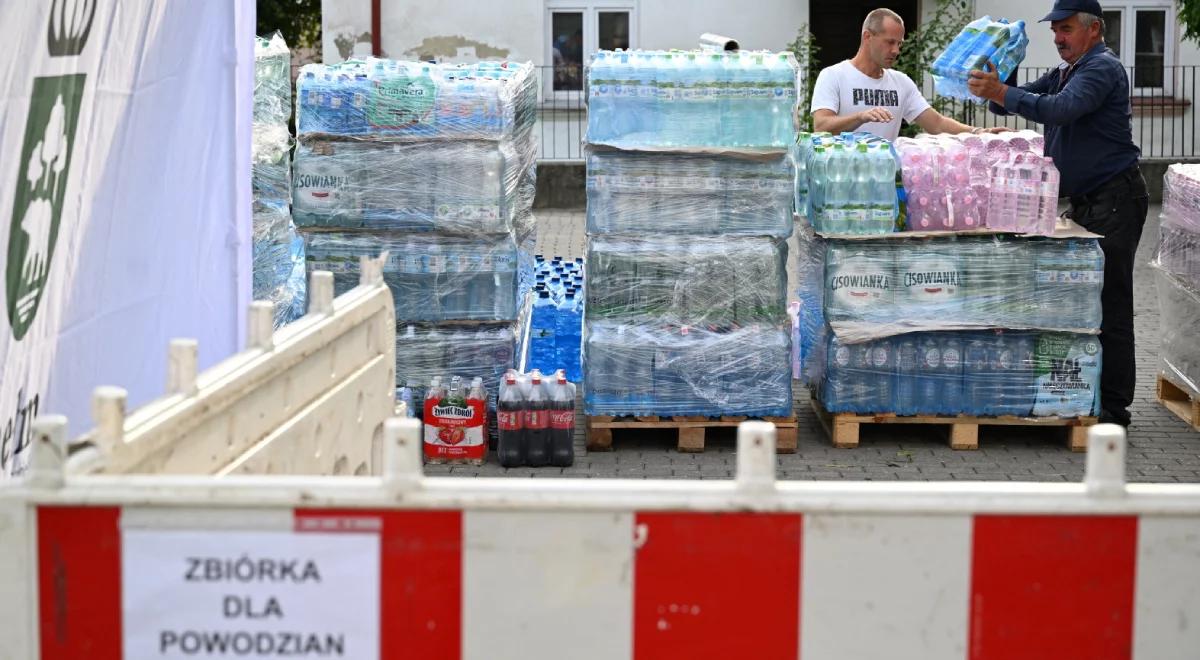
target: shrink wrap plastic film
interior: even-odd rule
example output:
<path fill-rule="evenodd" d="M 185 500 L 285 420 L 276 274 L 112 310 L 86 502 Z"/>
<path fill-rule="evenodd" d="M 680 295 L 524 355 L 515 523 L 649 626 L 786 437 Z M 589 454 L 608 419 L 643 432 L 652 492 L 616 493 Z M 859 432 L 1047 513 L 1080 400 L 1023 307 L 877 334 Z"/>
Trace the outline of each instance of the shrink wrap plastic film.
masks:
<path fill-rule="evenodd" d="M 390 141 L 527 139 L 536 118 L 537 84 L 532 63 L 480 62 L 473 64 L 440 64 L 367 58 L 335 64 L 309 64 L 301 68 L 297 81 L 297 132 L 301 138 L 336 136 Z"/>
<path fill-rule="evenodd" d="M 829 411 L 865 414 L 892 413 L 899 415 L 1051 416 L 1070 417 L 1096 415 L 1102 359 L 1099 339 L 1094 335 L 1012 330 L 987 330 L 913 333 L 855 344 L 844 344 L 830 333 L 820 346 L 815 363 L 817 390 L 822 405 Z"/>
<path fill-rule="evenodd" d="M 797 63 L 790 53 L 749 52 L 719 53 L 700 51 L 598 51 L 590 61 L 587 73 L 588 118 L 587 142 L 627 149 L 672 150 L 725 150 L 742 151 L 787 150 L 794 142 L 794 112 L 797 99 Z"/>
<path fill-rule="evenodd" d="M 1200 397 L 1200 334 L 1197 330 L 1200 325 L 1200 289 L 1161 268 L 1155 269 L 1157 290 L 1162 319 L 1161 325 L 1160 370 L 1174 382 L 1190 391 L 1192 397 Z"/>
<path fill-rule="evenodd" d="M 294 210 L 297 224 L 304 228 L 356 228 L 410 231 L 434 231 L 463 234 L 521 232 L 535 195 L 536 147 L 532 139 L 518 142 L 448 141 L 413 143 L 306 141 L 297 147 L 294 168 Z"/>
<path fill-rule="evenodd" d="M 585 364 L 584 403 L 588 415 L 714 415 L 785 416 L 792 411 L 789 323 L 759 324 L 718 329 L 651 322 L 588 321 L 585 325 Z"/>
<path fill-rule="evenodd" d="M 466 383 L 475 377 L 482 377 L 490 407 L 494 408 L 500 381 L 506 371 L 514 367 L 518 340 L 520 332 L 519 324 L 487 325 L 471 327 L 436 327 L 417 324 L 401 324 L 397 326 L 396 345 L 396 383 L 402 385 L 413 382 L 415 401 L 423 400 L 423 394 L 434 376 L 448 376 L 461 376 Z"/>
<path fill-rule="evenodd" d="M 946 236 L 929 238 L 858 241 L 819 240 L 806 249 L 823 251 L 821 285 L 824 316 L 842 341 L 852 342 L 921 330 L 993 328 L 1025 328 L 1098 333 L 1101 319 L 1100 295 L 1104 270 L 1103 254 L 1096 239 L 1051 239 L 1005 236 Z M 800 299 L 815 299 L 812 263 L 816 256 L 809 255 L 810 272 L 804 283 L 810 289 Z"/>
<path fill-rule="evenodd" d="M 1188 164 L 1172 164 L 1164 177 L 1163 205 L 1160 238 L 1155 259 L 1157 265 L 1177 276 L 1191 287 L 1200 288 L 1200 165 Z"/>
<path fill-rule="evenodd" d="M 506 234 L 473 238 L 419 233 L 401 234 L 358 232 L 309 232 L 307 236 L 307 259 L 309 270 L 327 270 L 334 274 L 335 294 L 339 295 L 359 284 L 359 256 L 377 257 L 383 251 L 389 252 L 383 271 L 384 282 L 391 288 L 395 302 L 397 319 L 404 321 L 441 322 L 450 321 L 516 321 L 519 317 L 522 303 L 531 286 L 534 238 L 532 231 L 518 240 Z"/>
<path fill-rule="evenodd" d="M 786 238 L 791 232 L 795 172 L 792 159 L 785 154 L 750 157 L 716 156 L 623 152 L 590 146 L 587 152 L 587 231 L 592 234 L 632 232 L 639 233 L 703 235 L 764 235 Z"/>
<path fill-rule="evenodd" d="M 303 244 L 298 238 L 289 210 L 290 187 L 289 154 L 291 143 L 288 122 L 291 112 L 290 52 L 281 36 L 276 34 L 270 38 L 257 38 L 255 50 L 255 83 L 252 131 L 252 295 L 255 300 L 266 300 L 274 303 L 274 327 L 279 327 L 304 314 L 306 283 L 303 271 Z"/>
<path fill-rule="evenodd" d="M 777 324 L 786 320 L 786 242 L 766 237 L 744 237 L 734 241 L 719 237 L 646 237 L 626 235 L 595 235 L 588 241 L 588 279 L 586 308 L 588 320 L 632 321 L 638 323 L 654 320 L 671 324 L 725 327 L 743 326 L 753 323 Z"/>
<path fill-rule="evenodd" d="M 1005 81 L 1024 59 L 1029 40 L 1025 32 L 1025 22 L 1020 20 L 1011 23 L 1006 19 L 995 20 L 986 15 L 969 23 L 947 46 L 930 67 L 934 80 L 936 92 L 940 95 L 970 101 L 981 101 L 968 91 L 967 84 L 971 70 L 986 70 L 989 64 L 997 73 L 1000 81 Z"/>

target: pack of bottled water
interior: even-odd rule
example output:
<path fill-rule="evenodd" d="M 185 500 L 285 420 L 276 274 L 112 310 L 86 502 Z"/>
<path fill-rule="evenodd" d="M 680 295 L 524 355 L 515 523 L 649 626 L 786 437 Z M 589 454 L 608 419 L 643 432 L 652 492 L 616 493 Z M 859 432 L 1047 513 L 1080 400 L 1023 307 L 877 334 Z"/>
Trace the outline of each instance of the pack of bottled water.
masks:
<path fill-rule="evenodd" d="M 252 143 L 252 294 L 255 300 L 271 301 L 274 305 L 275 328 L 303 315 L 306 289 L 303 268 L 303 244 L 299 240 L 289 209 L 290 189 L 289 152 L 292 145 L 288 125 L 291 104 L 290 52 L 279 33 L 270 38 L 257 38 L 255 49 L 255 90 L 253 100 Z"/>
<path fill-rule="evenodd" d="M 615 233 L 644 232 L 689 235 L 766 235 L 785 237 L 791 233 L 795 173 L 793 159 L 786 154 L 753 156 L 670 154 L 626 151 L 589 147 L 587 154 L 587 232 L 592 233 Z"/>
<path fill-rule="evenodd" d="M 309 269 L 330 271 L 334 274 L 335 292 L 338 296 L 358 285 L 360 256 L 376 257 L 385 250 L 388 254 L 383 271 L 384 281 L 393 291 L 397 320 L 429 322 L 464 321 L 492 322 L 517 320 L 531 283 L 533 235 L 517 238 L 507 234 L 465 237 L 418 233 L 310 232 L 307 236 L 306 256 Z"/>
<path fill-rule="evenodd" d="M 588 127 L 587 142 L 629 149 L 654 149 L 724 147 L 739 149 L 788 149 L 794 138 L 793 114 L 797 98 L 797 64 L 791 53 L 617 50 L 597 52 L 590 62 L 587 74 Z"/>
<path fill-rule="evenodd" d="M 912 231 L 971 231 L 983 229 L 1008 232 L 1049 235 L 1056 230 L 1059 181 L 1059 173 L 1051 158 L 1043 156 L 1044 138 L 1032 130 L 1000 134 L 940 136 L 921 135 L 916 138 L 901 138 L 896 141 L 905 193 L 906 229 Z"/>
<path fill-rule="evenodd" d="M 1101 320 L 1100 293 L 1103 285 L 1104 257 L 1096 239 L 1050 239 L 1003 236 L 950 236 L 933 239 L 846 241 L 825 241 L 824 284 L 824 312 L 843 340 L 922 329 L 968 327 L 1035 328 L 1097 333 Z"/>
<path fill-rule="evenodd" d="M 1095 335 L 1007 330 L 918 332 L 859 343 L 846 343 L 829 334 L 820 367 L 818 395 L 824 407 L 831 412 L 873 414 L 886 411 L 901 415 L 947 415 L 1069 417 L 1094 415 L 1098 410 L 1099 379 L 1102 363 L 1100 342 Z"/>
<path fill-rule="evenodd" d="M 633 322 L 656 322 L 723 327 L 761 323 L 776 324 L 786 319 L 786 244 L 781 240 L 768 237 L 746 237 L 735 240 L 719 237 L 694 237 L 627 235 L 596 235 L 588 244 L 589 281 L 587 304 L 590 319 L 623 320 Z"/>
<path fill-rule="evenodd" d="M 792 402 L 789 331 L 787 322 L 715 329 L 701 326 L 682 326 L 665 323 L 634 323 L 617 320 L 591 320 L 586 324 L 584 403 L 589 415 L 720 415 L 783 416 L 791 414 Z"/>
<path fill-rule="evenodd" d="M 528 218 L 535 190 L 536 150 L 533 140 L 492 142 L 447 140 L 417 143 L 391 143 L 365 140 L 357 141 L 307 140 L 297 146 L 294 167 L 294 211 L 297 224 L 303 228 L 320 227 L 382 229 L 423 232 L 472 233 L 501 233 L 523 230 L 517 222 Z"/>
<path fill-rule="evenodd" d="M 308 64 L 301 68 L 297 81 L 297 131 L 300 136 L 370 136 L 374 139 L 403 140 L 454 139 L 461 140 L 502 140 L 530 132 L 536 118 L 537 84 L 532 64 L 485 61 L 472 64 L 442 64 L 369 58 L 334 64 Z"/>
<path fill-rule="evenodd" d="M 476 377 L 482 378 L 490 408 L 495 406 L 495 396 L 504 373 L 514 364 L 520 328 L 519 324 L 500 324 L 471 327 L 441 327 L 430 325 L 401 323 L 397 328 L 396 341 L 396 381 L 400 387 L 409 387 L 415 402 L 423 401 L 432 378 L 453 374 L 469 380 Z"/>
<path fill-rule="evenodd" d="M 1160 329 L 1159 370 L 1175 383 L 1189 391 L 1193 397 L 1200 398 L 1200 332 L 1195 331 L 1200 325 L 1200 288 L 1176 274 L 1161 267 L 1155 269 L 1156 285 L 1161 316 Z"/>
<path fill-rule="evenodd" d="M 934 79 L 935 91 L 940 95 L 967 101 L 979 101 L 968 90 L 967 84 L 972 70 L 986 70 L 988 64 L 998 72 L 1000 81 L 1005 81 L 1024 59 L 1028 45 L 1024 21 L 1019 20 L 1012 23 L 1003 18 L 995 20 L 986 15 L 969 23 L 947 46 L 930 67 Z"/>
<path fill-rule="evenodd" d="M 801 134 L 796 153 L 797 188 L 794 193 L 797 209 L 804 209 L 812 226 L 824 235 L 858 235 L 887 234 L 895 231 L 897 214 L 897 161 L 890 143 L 875 136 L 861 133 L 844 133 L 837 136 L 827 133 Z M 805 184 L 798 183 L 803 177 Z"/>
<path fill-rule="evenodd" d="M 585 262 L 583 258 L 567 259 L 557 255 L 548 260 L 541 254 L 535 255 L 533 300 L 531 304 L 527 351 L 525 365 L 527 370 L 538 370 L 548 375 L 562 369 L 568 381 L 577 382 L 582 381 L 582 330 L 586 296 L 585 279 Z"/>
<path fill-rule="evenodd" d="M 1200 166 L 1187 164 L 1174 164 L 1169 167 L 1164 179 L 1162 222 L 1159 241 L 1156 251 L 1155 264 L 1196 288 L 1200 288 Z"/>

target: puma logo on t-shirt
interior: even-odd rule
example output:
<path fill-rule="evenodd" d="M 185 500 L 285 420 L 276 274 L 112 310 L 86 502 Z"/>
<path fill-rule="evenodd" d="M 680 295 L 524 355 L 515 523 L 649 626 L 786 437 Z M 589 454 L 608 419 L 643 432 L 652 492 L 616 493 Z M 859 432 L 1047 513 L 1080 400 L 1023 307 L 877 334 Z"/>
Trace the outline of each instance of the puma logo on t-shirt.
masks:
<path fill-rule="evenodd" d="M 886 106 L 895 107 L 899 107 L 899 95 L 896 90 L 878 89 L 870 89 L 852 88 L 854 105 L 866 105 L 878 107 Z"/>

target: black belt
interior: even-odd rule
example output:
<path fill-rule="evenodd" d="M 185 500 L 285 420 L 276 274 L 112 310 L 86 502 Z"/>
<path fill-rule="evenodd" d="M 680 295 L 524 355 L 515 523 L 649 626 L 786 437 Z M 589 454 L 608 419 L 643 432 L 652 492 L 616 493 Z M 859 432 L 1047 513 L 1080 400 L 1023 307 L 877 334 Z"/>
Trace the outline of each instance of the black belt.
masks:
<path fill-rule="evenodd" d="M 1141 175 L 1139 163 L 1135 162 L 1132 166 L 1118 173 L 1106 181 L 1087 193 L 1080 195 L 1073 195 L 1069 197 L 1070 202 L 1072 206 L 1084 206 L 1095 199 L 1100 192 L 1122 185 L 1131 185 L 1142 177 Z"/>

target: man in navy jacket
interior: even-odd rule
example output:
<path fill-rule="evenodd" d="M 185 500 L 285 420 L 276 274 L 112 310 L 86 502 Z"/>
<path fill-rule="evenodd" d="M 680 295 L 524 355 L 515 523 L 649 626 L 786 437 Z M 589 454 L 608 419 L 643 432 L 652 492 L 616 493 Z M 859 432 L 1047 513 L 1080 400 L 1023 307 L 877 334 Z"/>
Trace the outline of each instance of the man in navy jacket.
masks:
<path fill-rule="evenodd" d="M 1136 373 L 1133 316 L 1133 277 L 1134 259 L 1147 214 L 1148 193 L 1138 165 L 1141 150 L 1133 143 L 1128 75 L 1117 56 L 1104 45 L 1102 11 L 1097 0 L 1056 0 L 1052 11 L 1041 21 L 1050 21 L 1056 47 L 1063 63 L 1039 79 L 1021 86 L 1014 86 L 1016 72 L 1003 84 L 994 71 L 973 71 L 969 86 L 971 93 L 990 101 L 990 111 L 999 114 L 1016 114 L 1044 125 L 1046 155 L 1052 157 L 1061 174 L 1060 195 L 1070 198 L 1070 217 L 1087 229 L 1103 236 L 1100 243 L 1105 259 L 1100 342 L 1103 348 L 1101 386 L 1101 421 L 1129 425 Z"/>

